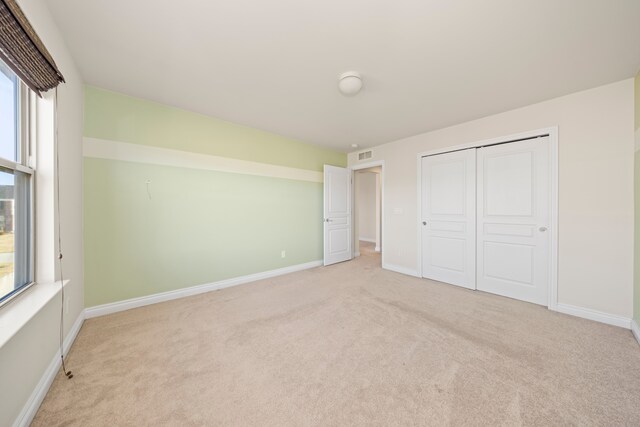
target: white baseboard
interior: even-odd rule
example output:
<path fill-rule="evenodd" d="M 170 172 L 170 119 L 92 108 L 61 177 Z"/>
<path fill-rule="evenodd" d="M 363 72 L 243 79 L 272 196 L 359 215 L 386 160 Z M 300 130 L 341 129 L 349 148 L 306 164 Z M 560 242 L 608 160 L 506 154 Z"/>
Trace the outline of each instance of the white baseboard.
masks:
<path fill-rule="evenodd" d="M 631 320 L 632 319 L 620 316 L 589 309 L 566 304 L 558 303 L 555 308 L 549 308 L 552 310 L 571 315 L 599 322 L 628 329 L 631 329 Z"/>
<path fill-rule="evenodd" d="M 407 275 L 415 277 L 420 277 L 417 272 L 416 270 L 413 270 L 409 268 L 404 267 L 386 263 L 382 265 L 382 268 L 388 270 Z"/>
<path fill-rule="evenodd" d="M 359 257 L 361 254 L 359 251 L 354 253 L 354 257 Z"/>
<path fill-rule="evenodd" d="M 375 238 L 369 238 L 361 237 L 360 236 L 359 241 L 362 241 L 370 243 L 376 243 L 376 242 Z"/>
<path fill-rule="evenodd" d="M 631 330 L 634 336 L 638 343 L 639 345 L 640 343 L 640 328 L 636 320 L 632 319 L 631 322 Z"/>
<path fill-rule="evenodd" d="M 57 350 L 51 362 L 45 371 L 37 385 L 20 413 L 14 422 L 12 427 L 26 427 L 30 425 L 47 393 L 61 366 L 61 360 L 59 350 Z M 84 309 L 79 315 L 63 342 L 63 349 L 65 356 L 74 342 L 78 334 L 85 319 Z"/>
<path fill-rule="evenodd" d="M 637 323 L 629 318 L 602 312 L 595 310 L 575 306 L 567 304 L 558 303 L 555 307 L 549 307 L 550 310 L 603 323 L 632 330 L 639 343 L 640 343 L 640 330 Z M 386 263 L 381 268 L 388 270 L 415 277 L 420 277 L 417 271 L 404 267 Z"/>
<path fill-rule="evenodd" d="M 378 246 L 376 246 L 374 250 L 376 252 L 380 252 L 381 250 L 382 249 Z"/>
<path fill-rule="evenodd" d="M 318 260 L 310 262 L 254 274 L 247 275 L 206 284 L 198 285 L 177 290 L 154 294 L 142 297 L 134 298 L 122 301 L 91 307 L 85 309 L 85 318 L 91 318 L 101 316 L 144 306 L 172 300 L 217 290 L 246 283 L 291 273 L 324 265 L 322 260 Z"/>

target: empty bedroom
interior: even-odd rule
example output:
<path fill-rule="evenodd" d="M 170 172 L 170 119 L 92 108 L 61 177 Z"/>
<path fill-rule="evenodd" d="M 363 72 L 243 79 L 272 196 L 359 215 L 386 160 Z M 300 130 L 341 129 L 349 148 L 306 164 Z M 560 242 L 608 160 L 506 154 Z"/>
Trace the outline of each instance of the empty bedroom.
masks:
<path fill-rule="evenodd" d="M 0 0 L 0 426 L 295 426 L 640 425 L 640 3 L 636 0 L 474 0 L 338 1 Z"/>

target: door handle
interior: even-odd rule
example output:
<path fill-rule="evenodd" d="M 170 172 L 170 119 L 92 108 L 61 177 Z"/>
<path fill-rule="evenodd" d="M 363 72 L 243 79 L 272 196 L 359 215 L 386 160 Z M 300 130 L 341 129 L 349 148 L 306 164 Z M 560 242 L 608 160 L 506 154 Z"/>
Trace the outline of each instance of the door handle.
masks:
<path fill-rule="evenodd" d="M 542 226 L 544 227 L 539 227 L 539 231 L 542 232 L 543 232 L 547 231 L 547 227 L 546 227 Z"/>
<path fill-rule="evenodd" d="M 330 223 L 328 222 L 332 222 L 332 220 L 328 218 L 324 220 L 326 221 L 324 222 Z"/>
<path fill-rule="evenodd" d="M 427 225 L 427 222 L 426 221 L 422 221 L 422 225 L 425 226 Z"/>

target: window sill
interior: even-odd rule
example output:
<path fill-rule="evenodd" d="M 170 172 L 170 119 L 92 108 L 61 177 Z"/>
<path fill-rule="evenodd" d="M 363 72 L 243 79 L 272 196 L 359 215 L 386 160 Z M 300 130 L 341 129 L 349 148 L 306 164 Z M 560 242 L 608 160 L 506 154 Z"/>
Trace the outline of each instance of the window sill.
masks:
<path fill-rule="evenodd" d="M 15 335 L 45 306 L 60 292 L 60 281 L 51 283 L 37 283 L 10 302 L 0 308 L 0 349 Z M 68 286 L 69 280 L 64 280 L 64 286 Z"/>

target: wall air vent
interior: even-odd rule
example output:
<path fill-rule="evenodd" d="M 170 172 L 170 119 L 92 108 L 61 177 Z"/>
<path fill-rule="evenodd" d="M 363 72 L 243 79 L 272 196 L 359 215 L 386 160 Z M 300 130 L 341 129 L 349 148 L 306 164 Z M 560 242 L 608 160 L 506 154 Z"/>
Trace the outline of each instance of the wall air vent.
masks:
<path fill-rule="evenodd" d="M 358 160 L 360 161 L 364 160 L 369 159 L 372 157 L 372 151 L 370 150 L 368 151 L 366 151 L 358 153 Z"/>

